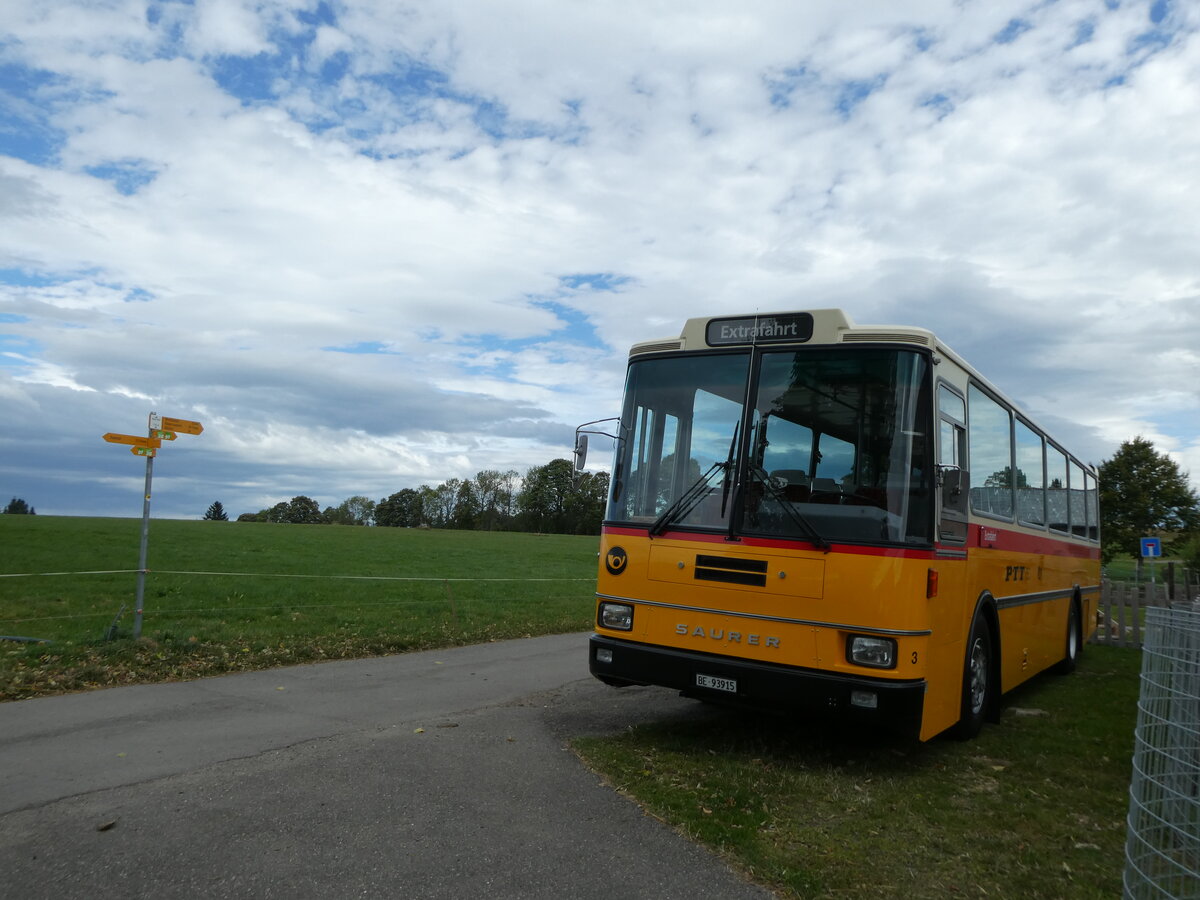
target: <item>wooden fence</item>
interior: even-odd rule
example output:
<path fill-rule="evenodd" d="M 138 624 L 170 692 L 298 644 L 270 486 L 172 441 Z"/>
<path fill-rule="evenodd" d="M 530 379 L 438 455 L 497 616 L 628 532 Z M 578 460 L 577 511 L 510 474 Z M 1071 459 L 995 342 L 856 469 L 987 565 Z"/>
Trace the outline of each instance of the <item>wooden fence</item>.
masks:
<path fill-rule="evenodd" d="M 1142 643 L 1142 624 L 1149 586 L 1135 583 L 1105 581 L 1102 586 L 1097 627 L 1092 643 L 1140 648 Z"/>
<path fill-rule="evenodd" d="M 1185 584 L 1181 591 L 1174 585 L 1127 582 L 1113 582 L 1105 580 L 1102 585 L 1097 630 L 1091 642 L 1115 646 L 1141 648 L 1145 609 L 1150 606 L 1192 605 L 1198 601 L 1193 597 L 1185 599 L 1185 595 L 1192 593 Z"/>

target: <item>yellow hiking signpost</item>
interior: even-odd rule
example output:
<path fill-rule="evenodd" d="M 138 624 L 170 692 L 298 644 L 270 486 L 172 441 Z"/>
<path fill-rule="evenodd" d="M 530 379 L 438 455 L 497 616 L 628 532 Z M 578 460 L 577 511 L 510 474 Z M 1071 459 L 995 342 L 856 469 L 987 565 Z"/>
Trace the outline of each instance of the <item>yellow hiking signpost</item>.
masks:
<path fill-rule="evenodd" d="M 164 417 L 152 411 L 149 415 L 147 435 L 141 436 L 110 432 L 103 435 L 105 442 L 129 445 L 132 454 L 146 458 L 145 487 L 136 596 L 133 637 L 137 639 L 141 635 L 147 555 L 153 462 L 162 441 L 174 441 L 179 433 L 197 435 L 203 432 L 203 425 L 196 421 Z"/>
<path fill-rule="evenodd" d="M 162 417 L 158 427 L 166 431 L 198 435 L 203 432 L 203 427 L 201 423 L 195 421 L 171 418 L 169 417 Z M 172 440 L 175 438 L 167 438 Z"/>
<path fill-rule="evenodd" d="M 161 440 L 156 436 L 143 437 L 118 433 L 107 433 L 102 437 L 106 442 L 131 445 L 135 455 L 139 450 L 150 451 L 138 455 L 151 456 L 155 455 L 153 451 L 161 446 Z"/>

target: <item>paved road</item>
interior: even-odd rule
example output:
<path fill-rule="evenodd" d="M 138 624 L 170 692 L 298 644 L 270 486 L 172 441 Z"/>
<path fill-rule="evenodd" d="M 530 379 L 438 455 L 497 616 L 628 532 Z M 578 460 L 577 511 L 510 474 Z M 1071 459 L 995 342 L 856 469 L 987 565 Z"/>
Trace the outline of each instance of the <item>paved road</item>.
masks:
<path fill-rule="evenodd" d="M 568 635 L 228 676 L 187 683 L 125 688 L 0 705 L 0 896 L 30 898 L 320 897 L 509 898 L 761 898 L 769 896 L 602 784 L 564 745 L 574 735 L 616 732 L 637 722 L 714 715 L 700 705 L 649 687 L 613 691 L 587 676 L 583 635 Z"/>

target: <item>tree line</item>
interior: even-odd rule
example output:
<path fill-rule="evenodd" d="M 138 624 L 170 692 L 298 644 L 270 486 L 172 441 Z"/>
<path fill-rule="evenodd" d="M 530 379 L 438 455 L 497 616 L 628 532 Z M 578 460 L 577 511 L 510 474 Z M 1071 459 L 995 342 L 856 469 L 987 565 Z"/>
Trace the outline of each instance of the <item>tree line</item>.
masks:
<path fill-rule="evenodd" d="M 452 478 L 434 487 L 405 488 L 377 501 L 361 495 L 348 498 L 336 507 L 322 508 L 309 496 L 301 495 L 254 513 L 240 514 L 238 521 L 302 524 L 332 524 L 392 527 L 422 527 L 450 529 L 580 534 L 599 534 L 610 479 L 607 473 L 576 473 L 570 461 L 558 458 L 542 466 L 531 467 L 522 477 L 517 471 L 482 470 L 472 479 Z M 217 501 L 203 518 L 223 521 L 227 516 Z"/>

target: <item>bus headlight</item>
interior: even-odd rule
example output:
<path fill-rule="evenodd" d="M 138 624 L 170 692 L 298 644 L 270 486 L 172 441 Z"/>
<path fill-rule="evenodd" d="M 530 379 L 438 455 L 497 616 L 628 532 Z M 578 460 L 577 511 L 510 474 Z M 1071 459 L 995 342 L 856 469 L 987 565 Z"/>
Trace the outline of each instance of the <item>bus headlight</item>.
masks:
<path fill-rule="evenodd" d="M 853 635 L 848 639 L 847 659 L 854 664 L 876 668 L 889 669 L 896 667 L 897 645 L 894 639 L 869 636 Z"/>
<path fill-rule="evenodd" d="M 615 630 L 632 631 L 633 607 L 629 604 L 606 602 L 600 604 L 598 614 L 598 624 L 602 627 Z"/>

